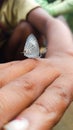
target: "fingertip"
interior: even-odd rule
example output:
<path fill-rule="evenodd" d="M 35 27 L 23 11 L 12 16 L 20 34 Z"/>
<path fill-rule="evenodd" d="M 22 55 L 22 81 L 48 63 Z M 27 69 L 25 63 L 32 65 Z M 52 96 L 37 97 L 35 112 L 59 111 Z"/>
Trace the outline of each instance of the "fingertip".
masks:
<path fill-rule="evenodd" d="M 24 119 L 17 119 L 15 120 L 14 120 L 5 125 L 2 130 L 27 130 L 29 126 L 29 124 L 28 120 Z"/>

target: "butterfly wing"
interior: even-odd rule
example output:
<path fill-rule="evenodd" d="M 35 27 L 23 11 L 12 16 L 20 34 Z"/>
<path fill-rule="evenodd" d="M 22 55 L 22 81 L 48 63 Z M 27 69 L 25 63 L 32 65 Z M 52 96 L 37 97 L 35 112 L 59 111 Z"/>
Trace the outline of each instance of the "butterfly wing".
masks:
<path fill-rule="evenodd" d="M 26 42 L 24 48 L 24 56 L 25 56 L 29 58 L 35 58 L 39 57 L 39 51 L 40 53 L 39 46 L 38 42 L 36 38 L 33 34 L 31 34 L 27 37 Z"/>

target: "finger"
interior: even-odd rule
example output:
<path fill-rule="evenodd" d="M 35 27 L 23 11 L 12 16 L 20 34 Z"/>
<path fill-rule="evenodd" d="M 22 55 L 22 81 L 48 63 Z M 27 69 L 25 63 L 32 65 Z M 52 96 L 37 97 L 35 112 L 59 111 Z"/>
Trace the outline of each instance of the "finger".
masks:
<path fill-rule="evenodd" d="M 22 75 L 30 71 L 36 66 L 37 62 L 37 61 L 32 59 L 28 59 L 28 60 L 19 61 L 15 63 L 14 61 L 14 63 L 6 64 L 5 68 L 1 70 L 0 71 L 0 88 L 9 82 Z"/>
<path fill-rule="evenodd" d="M 7 67 L 13 65 L 11 64 L 15 64 L 19 62 L 20 61 L 12 61 L 14 62 L 2 63 L 0 65 L 0 70 L 1 70 Z"/>
<path fill-rule="evenodd" d="M 37 67 L 32 71 L 21 77 L 5 86 L 6 87 L 1 88 L 0 95 L 1 99 L 0 104 L 0 129 L 2 125 L 3 127 L 3 124 L 7 122 L 13 118 L 24 109 L 34 101 L 44 90 L 49 84 L 59 76 L 59 72 L 58 74 L 57 70 L 50 66 L 40 65 Z"/>
<path fill-rule="evenodd" d="M 19 126 L 19 130 L 50 130 L 59 120 L 64 113 L 68 106 L 71 102 L 73 97 L 73 81 L 72 83 L 73 74 L 72 77 L 63 76 L 55 80 L 53 84 L 48 87 L 44 92 L 34 103 L 34 104 L 27 109 L 22 112 L 17 118 L 17 120 L 15 120 L 7 125 L 5 126 L 5 130 L 17 130 L 17 125 L 16 127 L 15 121 L 21 124 L 21 125 L 24 124 L 22 129 Z"/>

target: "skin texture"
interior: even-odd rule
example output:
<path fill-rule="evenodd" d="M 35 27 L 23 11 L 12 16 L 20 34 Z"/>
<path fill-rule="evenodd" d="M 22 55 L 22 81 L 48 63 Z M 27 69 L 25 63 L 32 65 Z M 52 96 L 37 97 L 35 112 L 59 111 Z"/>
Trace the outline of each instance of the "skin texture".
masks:
<path fill-rule="evenodd" d="M 4 125 L 3 124 L 12 119 L 17 115 L 20 115 L 16 117 L 19 118 L 26 118 L 29 122 L 29 128 L 26 130 L 38 130 L 46 130 L 51 129 L 59 120 L 73 99 L 73 83 L 72 79 L 73 75 L 72 69 L 73 63 L 73 59 L 72 55 L 67 54 L 59 56 L 59 55 L 55 56 L 51 56 L 51 58 L 47 59 L 43 59 L 31 60 L 33 59 L 25 60 L 24 62 L 24 66 L 26 70 L 27 66 L 25 66 L 25 62 L 27 62 L 27 63 L 31 61 L 31 63 L 35 63 L 34 65 L 34 69 L 28 72 L 28 70 L 25 75 L 21 76 L 18 78 L 16 77 L 11 83 L 9 80 L 8 84 L 4 85 L 1 89 L 0 94 L 1 98 L 0 107 L 1 105 L 0 114 L 0 127 Z M 15 64 L 19 65 L 17 64 L 22 64 L 21 60 L 19 63 L 12 63 Z M 30 107 L 26 108 L 26 107 L 30 105 L 32 103 L 33 103 Z M 36 99 L 36 100 L 34 103 L 33 101 Z M 43 75 L 43 76 L 40 77 L 40 75 Z M 21 111 L 21 114 L 17 114 L 20 113 Z M 2 75 L 1 72 L 0 75 Z M 15 74 L 13 73 L 14 75 L 15 77 Z M 46 73 L 45 74 L 45 75 L 42 74 Z M 9 67 L 11 66 L 10 64 Z M 15 72 L 14 70 L 12 71 Z M 11 81 L 11 76 L 10 79 Z M 40 98 L 39 96 L 40 94 Z"/>
<path fill-rule="evenodd" d="M 28 59 L 24 61 L 17 61 L 0 65 L 1 70 L 0 71 L 1 80 L 0 83 L 1 88 L 0 93 L 1 100 L 0 103 L 0 128 L 2 128 L 7 122 L 16 118 L 25 118 L 27 119 L 29 123 L 29 128 L 28 126 L 27 130 L 51 130 L 56 123 L 58 122 L 73 99 L 73 80 L 72 82 L 73 76 L 73 41 L 72 36 L 68 28 L 63 23 L 58 20 L 55 19 L 48 15 L 45 11 L 40 8 L 36 8 L 30 12 L 27 19 L 30 24 L 35 28 L 43 35 L 44 35 L 47 40 L 47 49 L 46 58 L 42 59 L 41 58 L 35 59 Z"/>

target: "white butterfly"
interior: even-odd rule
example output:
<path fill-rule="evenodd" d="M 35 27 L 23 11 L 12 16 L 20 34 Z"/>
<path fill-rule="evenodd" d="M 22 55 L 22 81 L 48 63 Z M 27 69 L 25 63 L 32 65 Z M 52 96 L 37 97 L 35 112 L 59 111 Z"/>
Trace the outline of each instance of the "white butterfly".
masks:
<path fill-rule="evenodd" d="M 25 54 L 23 55 L 29 58 L 38 58 L 40 53 L 39 45 L 37 40 L 35 36 L 33 35 L 35 34 L 31 34 L 27 37 L 26 41 L 23 52 Z"/>

